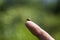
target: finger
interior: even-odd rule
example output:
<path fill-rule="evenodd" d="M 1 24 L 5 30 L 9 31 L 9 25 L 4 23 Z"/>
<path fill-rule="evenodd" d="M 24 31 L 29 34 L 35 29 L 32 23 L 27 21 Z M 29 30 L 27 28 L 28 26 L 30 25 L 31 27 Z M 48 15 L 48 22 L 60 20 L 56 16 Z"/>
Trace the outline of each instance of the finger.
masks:
<path fill-rule="evenodd" d="M 27 28 L 31 31 L 31 33 L 38 37 L 40 39 L 41 37 L 41 40 L 54 40 L 54 38 L 53 38 L 45 31 L 41 28 L 35 23 L 31 21 L 28 19 L 27 20 L 25 24 Z"/>

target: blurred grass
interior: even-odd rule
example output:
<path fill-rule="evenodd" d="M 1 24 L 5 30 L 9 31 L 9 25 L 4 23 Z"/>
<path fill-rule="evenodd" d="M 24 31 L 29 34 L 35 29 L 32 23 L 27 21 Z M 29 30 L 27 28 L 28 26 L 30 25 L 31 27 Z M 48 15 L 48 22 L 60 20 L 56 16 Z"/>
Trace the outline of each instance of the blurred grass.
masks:
<path fill-rule="evenodd" d="M 56 40 L 59 40 L 60 39 L 59 37 L 60 37 L 60 14 L 58 15 L 54 15 L 53 12 L 46 12 L 46 9 L 44 9 L 43 5 L 38 3 L 38 2 L 35 1 L 33 2 L 33 1 L 32 2 L 30 1 L 30 3 L 27 3 L 26 4 L 23 1 L 22 2 L 20 1 L 21 3 L 19 3 L 15 5 L 16 4 L 8 6 L 9 4 L 3 7 L 2 8 L 0 7 L 0 10 L 3 9 L 2 11 L 0 11 L 0 40 L 38 40 L 38 38 L 35 37 L 32 33 L 30 33 L 30 31 L 26 28 L 26 26 L 25 26 L 25 22 L 27 18 L 29 18 L 43 28 L 43 29 L 46 30 L 48 33 L 51 34 Z M 1 6 L 3 5 L 4 2 L 3 0 L 0 0 L 1 2 L 0 4 L 1 4 Z M 3 11 L 4 10 L 4 11 Z"/>

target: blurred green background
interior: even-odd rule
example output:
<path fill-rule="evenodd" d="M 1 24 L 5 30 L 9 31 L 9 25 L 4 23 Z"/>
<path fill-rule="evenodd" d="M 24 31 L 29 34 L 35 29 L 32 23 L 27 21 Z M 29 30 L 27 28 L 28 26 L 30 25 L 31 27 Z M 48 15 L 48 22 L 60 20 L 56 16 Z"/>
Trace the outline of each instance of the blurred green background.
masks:
<path fill-rule="evenodd" d="M 40 40 L 36 37 L 26 28 L 25 23 L 27 18 L 29 18 L 40 26 L 45 30 L 57 40 L 60 40 L 60 0 L 0 0 L 0 40 Z"/>

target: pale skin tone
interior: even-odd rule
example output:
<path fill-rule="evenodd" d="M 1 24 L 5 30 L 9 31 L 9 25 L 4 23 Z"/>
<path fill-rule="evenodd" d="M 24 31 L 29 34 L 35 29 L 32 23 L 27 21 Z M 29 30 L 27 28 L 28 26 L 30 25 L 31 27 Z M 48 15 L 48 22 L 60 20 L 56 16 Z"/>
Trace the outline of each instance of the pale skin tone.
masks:
<path fill-rule="evenodd" d="M 31 21 L 28 19 L 27 20 L 25 24 L 27 28 L 28 28 L 30 32 L 38 38 L 42 40 L 55 40 L 53 37 L 48 34 L 48 33 L 35 23 Z"/>

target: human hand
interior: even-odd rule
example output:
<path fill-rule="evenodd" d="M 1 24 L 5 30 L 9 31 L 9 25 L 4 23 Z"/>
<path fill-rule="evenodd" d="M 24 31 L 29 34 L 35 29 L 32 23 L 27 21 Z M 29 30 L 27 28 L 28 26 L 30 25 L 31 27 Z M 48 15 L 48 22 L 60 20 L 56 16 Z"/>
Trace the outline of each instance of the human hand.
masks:
<path fill-rule="evenodd" d="M 28 19 L 27 20 L 25 24 L 26 26 L 30 31 L 30 32 L 36 36 L 36 37 L 40 39 L 41 37 L 41 40 L 56 40 L 52 37 L 44 30 L 35 23 L 31 21 Z"/>

